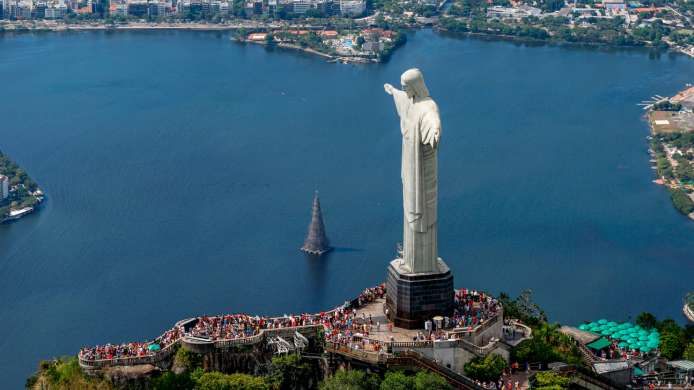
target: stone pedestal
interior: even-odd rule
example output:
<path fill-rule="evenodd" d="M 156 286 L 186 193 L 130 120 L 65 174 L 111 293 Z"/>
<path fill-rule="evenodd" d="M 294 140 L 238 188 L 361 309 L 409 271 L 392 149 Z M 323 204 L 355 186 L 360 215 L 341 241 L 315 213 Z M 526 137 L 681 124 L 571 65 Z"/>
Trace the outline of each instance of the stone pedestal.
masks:
<path fill-rule="evenodd" d="M 437 263 L 439 272 L 433 273 L 408 273 L 402 259 L 395 259 L 389 264 L 386 286 L 387 293 L 386 304 L 389 311 L 389 319 L 393 321 L 395 326 L 408 329 L 423 329 L 425 321 L 437 316 L 452 316 L 454 308 L 454 291 L 453 276 L 448 267 L 439 257 Z"/>

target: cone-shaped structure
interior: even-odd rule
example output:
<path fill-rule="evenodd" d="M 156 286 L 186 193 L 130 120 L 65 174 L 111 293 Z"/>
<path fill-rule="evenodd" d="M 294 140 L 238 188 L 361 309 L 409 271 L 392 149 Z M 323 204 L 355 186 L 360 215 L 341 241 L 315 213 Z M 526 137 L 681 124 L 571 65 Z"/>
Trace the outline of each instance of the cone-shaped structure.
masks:
<path fill-rule="evenodd" d="M 322 214 L 317 190 L 314 195 L 312 211 L 312 218 L 308 230 L 307 236 L 301 250 L 309 254 L 316 255 L 321 255 L 331 250 L 328 239 L 325 233 L 325 229 Z"/>

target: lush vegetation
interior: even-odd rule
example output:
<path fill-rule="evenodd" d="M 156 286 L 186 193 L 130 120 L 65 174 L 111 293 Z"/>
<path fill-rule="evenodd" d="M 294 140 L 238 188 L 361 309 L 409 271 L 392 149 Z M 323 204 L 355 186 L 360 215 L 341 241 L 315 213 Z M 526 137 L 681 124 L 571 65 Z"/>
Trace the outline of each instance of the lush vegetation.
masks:
<path fill-rule="evenodd" d="M 529 340 L 524 341 L 511 350 L 511 360 L 520 362 L 539 363 L 546 367 L 547 364 L 553 362 L 565 362 L 569 364 L 579 365 L 583 364 L 583 359 L 579 350 L 570 337 L 559 332 L 559 324 L 554 324 L 543 323 L 533 328 L 533 337 Z"/>
<path fill-rule="evenodd" d="M 538 326 L 547 322 L 547 318 L 546 313 L 532 300 L 532 290 L 528 289 L 522 291 L 518 297 L 512 300 L 506 292 L 500 292 L 499 299 L 504 308 L 504 316 L 510 318 L 517 319 L 530 326 Z"/>
<path fill-rule="evenodd" d="M 681 212 L 682 214 L 687 215 L 694 211 L 694 203 L 686 193 L 682 190 L 678 188 L 670 189 L 670 194 L 673 204 L 677 210 Z"/>
<path fill-rule="evenodd" d="M 542 372 L 539 372 L 535 374 L 532 380 L 532 386 L 533 390 L 560 390 L 569 388 L 570 380 L 569 378 L 559 375 L 551 371 L 546 371 Z"/>
<path fill-rule="evenodd" d="M 297 390 L 305 389 L 339 390 L 450 390 L 451 386 L 441 377 L 427 371 L 408 373 L 401 371 L 390 371 L 381 376 L 358 370 L 340 371 L 322 381 L 320 369 L 297 355 L 289 355 L 274 357 L 265 376 L 256 376 L 238 373 L 226 374 L 219 372 L 204 372 L 202 366 L 202 356 L 179 347 L 175 355 L 172 370 L 150 378 L 145 378 L 129 384 L 135 387 L 159 390 Z M 26 387 L 32 389 L 67 389 L 110 390 L 118 388 L 107 379 L 87 377 L 81 370 L 76 357 L 68 357 L 40 363 L 39 371 L 27 380 Z"/>
<path fill-rule="evenodd" d="M 548 324 L 546 313 L 532 300 L 532 290 L 524 290 L 517 298 L 511 299 L 507 293 L 501 293 L 499 298 L 504 306 L 504 317 L 518 319 L 532 328 L 533 335 L 531 339 L 523 341 L 511 350 L 511 361 L 520 362 L 547 364 L 553 362 L 561 361 L 570 364 L 580 365 L 583 361 L 580 352 L 570 337 L 559 332 L 559 324 Z"/>
<path fill-rule="evenodd" d="M 683 214 L 688 215 L 694 211 L 694 203 L 689 195 L 690 190 L 685 185 L 690 185 L 694 183 L 694 138 L 694 133 L 689 132 L 685 133 L 677 133 L 657 134 L 651 141 L 651 148 L 654 153 L 657 175 L 669 180 L 676 179 L 676 187 L 669 189 L 671 199 L 675 208 Z M 666 153 L 664 145 L 677 149 L 677 152 L 673 153 L 670 158 L 676 162 L 674 168 Z"/>
<path fill-rule="evenodd" d="M 488 382 L 486 381 L 496 382 L 507 367 L 507 363 L 503 357 L 497 354 L 490 354 L 483 358 L 479 357 L 472 358 L 472 360 L 464 365 L 464 371 L 466 375 L 475 380 L 478 380 L 482 382 Z"/>
<path fill-rule="evenodd" d="M 694 325 L 689 324 L 684 327 L 680 326 L 678 323 L 671 319 L 667 319 L 660 321 L 651 313 L 643 312 L 635 320 L 636 324 L 648 329 L 655 328 L 660 332 L 660 355 L 670 360 L 683 358 L 691 359 L 694 355 Z"/>
<path fill-rule="evenodd" d="M 36 205 L 39 200 L 31 194 L 38 189 L 37 184 L 28 176 L 26 172 L 4 154 L 0 150 L 0 174 L 9 177 L 9 187 L 14 189 L 10 194 L 8 198 L 4 200 L 0 199 L 0 221 L 9 214 L 10 208 L 19 209 L 26 207 L 32 207 Z"/>
<path fill-rule="evenodd" d="M 551 16 L 540 19 L 532 16 L 526 17 L 519 21 L 510 22 L 487 18 L 482 12 L 476 13 L 473 9 L 463 8 L 453 12 L 459 12 L 470 16 L 470 20 L 448 17 L 441 18 L 440 25 L 443 29 L 453 32 L 464 32 L 481 33 L 546 41 L 552 41 L 576 43 L 596 43 L 621 46 L 636 46 L 644 44 L 644 40 L 637 38 L 623 29 L 623 19 L 619 18 L 609 19 L 590 18 L 585 20 L 592 25 L 588 27 L 568 27 L 568 18 L 559 16 Z"/>
<path fill-rule="evenodd" d="M 362 371 L 352 370 L 348 371 L 339 371 L 334 375 L 328 378 L 320 384 L 320 390 L 448 390 L 452 388 L 443 378 L 435 374 L 425 371 L 420 371 L 413 375 L 408 375 L 404 372 L 400 371 L 393 371 L 387 372 L 382 380 L 376 374 L 368 374 Z"/>

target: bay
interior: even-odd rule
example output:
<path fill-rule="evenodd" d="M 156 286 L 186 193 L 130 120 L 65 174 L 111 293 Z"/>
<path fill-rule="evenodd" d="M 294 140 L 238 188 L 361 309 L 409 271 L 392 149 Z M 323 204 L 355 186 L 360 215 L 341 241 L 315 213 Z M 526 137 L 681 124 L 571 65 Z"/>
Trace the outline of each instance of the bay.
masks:
<path fill-rule="evenodd" d="M 401 233 L 400 138 L 396 115 L 382 84 L 397 83 L 401 72 L 414 65 L 423 71 L 444 123 L 440 157 L 439 252 L 454 271 L 456 286 L 515 294 L 528 287 L 552 319 L 569 324 L 600 318 L 628 320 L 644 310 L 681 320 L 682 296 L 694 287 L 694 224 L 675 211 L 664 188 L 654 185 L 645 138 L 649 133 L 637 103 L 655 94 L 672 95 L 692 80 L 694 60 L 679 56 L 655 56 L 641 50 L 599 50 L 444 37 L 420 30 L 386 64 L 374 66 L 337 65 L 297 53 L 234 44 L 225 33 L 187 32 L 140 32 L 6 35 L 0 38 L 0 148 L 20 163 L 49 195 L 41 211 L 17 223 L 0 226 L 0 316 L 4 324 L 0 347 L 0 367 L 7 388 L 20 388 L 41 359 L 76 353 L 81 345 L 151 339 L 183 317 L 230 312 L 273 314 L 320 311 L 334 306 L 383 280 Z M 337 250 L 321 260 L 306 258 L 298 251 L 305 234 L 313 191 L 319 189 L 329 235 Z"/>

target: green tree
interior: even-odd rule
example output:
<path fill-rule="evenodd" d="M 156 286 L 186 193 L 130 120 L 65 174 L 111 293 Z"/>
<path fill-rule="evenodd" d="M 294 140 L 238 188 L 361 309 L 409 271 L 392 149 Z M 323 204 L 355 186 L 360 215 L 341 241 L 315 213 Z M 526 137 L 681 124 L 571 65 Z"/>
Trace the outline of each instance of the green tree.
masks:
<path fill-rule="evenodd" d="M 514 318 L 519 319 L 528 325 L 535 326 L 547 321 L 547 317 L 544 311 L 533 301 L 532 294 L 532 290 L 527 289 L 522 291 L 520 295 L 515 299 L 511 299 L 507 293 L 502 292 L 499 297 L 499 299 L 504 307 L 504 313 L 505 317 Z"/>
<path fill-rule="evenodd" d="M 534 385 L 531 387 L 535 390 L 559 390 L 568 388 L 570 383 L 570 379 L 556 374 L 550 371 L 546 371 L 544 372 L 539 372 L 535 375 L 534 380 Z"/>
<path fill-rule="evenodd" d="M 436 374 L 432 373 L 428 371 L 419 371 L 415 376 L 414 380 L 415 384 L 414 388 L 417 390 L 451 390 L 452 388 L 446 380 L 442 377 Z"/>
<path fill-rule="evenodd" d="M 184 348 L 178 348 L 174 357 L 174 365 L 185 368 L 186 371 L 191 371 L 202 366 L 202 355 L 188 350 Z"/>
<path fill-rule="evenodd" d="M 514 347 L 511 352 L 511 359 L 523 362 L 534 362 L 547 363 L 561 361 L 571 364 L 579 364 L 583 361 L 580 352 L 568 336 L 563 334 L 558 331 L 558 325 L 543 323 L 539 326 L 533 328 L 533 336 L 530 340 L 526 340 Z"/>
<path fill-rule="evenodd" d="M 379 389 L 379 379 L 375 375 L 356 370 L 350 370 L 346 371 L 342 370 L 337 372 L 332 376 L 324 380 L 319 386 L 320 390 L 375 390 Z"/>
<path fill-rule="evenodd" d="M 674 189 L 670 189 L 670 195 L 675 208 L 683 214 L 687 215 L 694 211 L 694 203 L 684 191 L 680 189 L 676 188 Z"/>
<path fill-rule="evenodd" d="M 386 372 L 384 379 L 381 383 L 380 390 L 412 390 L 415 386 L 414 378 L 406 375 L 401 371 Z"/>
<path fill-rule="evenodd" d="M 465 374 L 473 379 L 485 382 L 490 381 L 497 381 L 503 371 L 507 366 L 505 359 L 501 356 L 497 354 L 490 354 L 483 358 L 477 356 L 464 365 Z"/>
<path fill-rule="evenodd" d="M 647 312 L 642 312 L 636 317 L 635 322 L 638 325 L 645 329 L 652 329 L 657 327 L 657 321 L 656 317 L 652 314 Z"/>
<path fill-rule="evenodd" d="M 671 360 L 674 359 L 678 359 L 682 357 L 690 341 L 686 330 L 678 325 L 673 319 L 666 319 L 658 324 L 658 329 L 661 333 L 660 342 L 661 340 L 660 347 L 661 356 Z"/>
<path fill-rule="evenodd" d="M 256 377 L 244 374 L 233 374 L 229 375 L 218 372 L 208 372 L 201 375 L 197 382 L 196 390 L 269 390 L 270 386 L 260 377 Z"/>
<path fill-rule="evenodd" d="M 153 390 L 187 390 L 195 387 L 195 382 L 188 373 L 176 374 L 170 371 L 167 371 L 160 376 L 152 378 L 150 382 Z"/>
<path fill-rule="evenodd" d="M 687 360 L 694 361 L 694 340 L 691 340 L 687 347 L 686 348 L 683 354 L 683 357 Z"/>
<path fill-rule="evenodd" d="M 314 371 L 310 365 L 302 360 L 299 355 L 287 355 L 283 356 L 273 357 L 270 369 L 270 374 L 268 378 L 268 382 L 278 389 L 298 389 L 306 387 L 315 380 Z"/>

